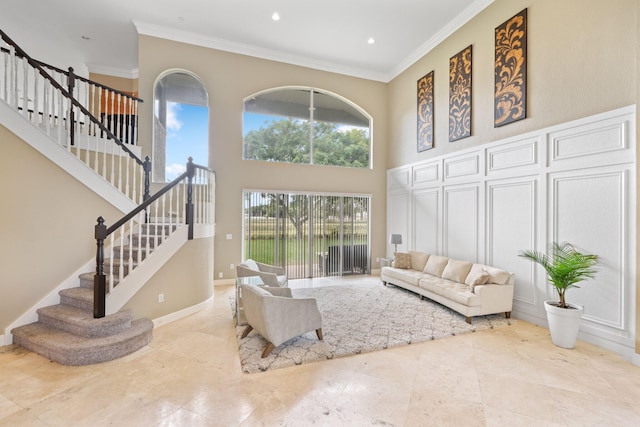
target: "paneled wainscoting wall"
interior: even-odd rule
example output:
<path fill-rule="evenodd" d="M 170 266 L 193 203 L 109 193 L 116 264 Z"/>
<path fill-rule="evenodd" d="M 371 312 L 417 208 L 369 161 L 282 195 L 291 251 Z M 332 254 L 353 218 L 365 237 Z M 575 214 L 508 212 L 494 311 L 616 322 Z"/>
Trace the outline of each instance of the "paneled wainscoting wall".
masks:
<path fill-rule="evenodd" d="M 546 316 L 542 301 L 557 298 L 547 282 L 544 270 L 516 255 L 523 249 L 546 250 L 553 241 L 568 241 L 578 248 L 602 257 L 597 277 L 580 288 L 568 291 L 568 300 L 586 307 L 579 338 L 618 352 L 630 360 L 635 356 L 636 175 L 636 146 L 635 105 L 578 120 L 389 170 L 387 176 L 387 233 L 402 233 L 404 241 L 399 250 L 417 250 L 505 268 L 515 273 L 514 316 L 546 327 Z M 388 245 L 387 254 L 393 253 L 393 245 Z"/>

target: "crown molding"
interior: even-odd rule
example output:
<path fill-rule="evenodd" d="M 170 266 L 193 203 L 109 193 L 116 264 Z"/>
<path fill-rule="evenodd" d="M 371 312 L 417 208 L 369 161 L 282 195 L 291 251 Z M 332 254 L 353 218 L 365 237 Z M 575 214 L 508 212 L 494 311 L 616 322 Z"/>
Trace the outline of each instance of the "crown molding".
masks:
<path fill-rule="evenodd" d="M 477 15 L 494 2 L 496 0 L 476 0 L 458 15 L 437 33 L 423 44 L 396 67 L 392 71 L 388 77 L 389 82 L 427 54 L 433 49 Z"/>
<path fill-rule="evenodd" d="M 223 51 L 300 66 L 330 72 L 384 82 L 387 77 L 386 73 L 375 72 L 334 63 L 321 61 L 308 57 L 288 54 L 280 51 L 262 48 L 250 45 L 217 38 L 207 37 L 195 33 L 173 29 L 140 21 L 133 21 L 139 35 L 145 35 Z"/>
<path fill-rule="evenodd" d="M 418 48 L 389 72 L 378 72 L 356 67 L 351 67 L 336 63 L 321 61 L 308 57 L 301 56 L 218 38 L 208 37 L 193 32 L 178 30 L 142 21 L 133 20 L 133 22 L 139 35 L 145 35 L 208 48 L 294 65 L 381 82 L 387 83 L 411 66 L 474 17 L 494 2 L 496 0 L 475 0 L 442 29 Z"/>

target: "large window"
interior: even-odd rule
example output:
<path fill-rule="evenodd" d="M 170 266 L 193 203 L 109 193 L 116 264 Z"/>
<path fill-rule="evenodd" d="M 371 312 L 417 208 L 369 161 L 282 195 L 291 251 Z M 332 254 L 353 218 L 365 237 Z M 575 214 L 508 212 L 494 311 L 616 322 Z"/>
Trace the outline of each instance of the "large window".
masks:
<path fill-rule="evenodd" d="M 194 163 L 208 166 L 208 93 L 202 82 L 195 76 L 185 71 L 170 71 L 159 78 L 154 87 L 153 171 L 153 182 L 170 182 L 185 171 L 188 158 L 192 156 Z"/>
<path fill-rule="evenodd" d="M 243 129 L 243 159 L 365 168 L 370 168 L 371 150 L 371 121 L 368 115 L 354 105 L 333 94 L 316 89 L 287 87 L 270 90 L 251 96 L 244 101 Z"/>
<path fill-rule="evenodd" d="M 293 193 L 275 193 L 255 191 L 244 191 L 243 259 L 251 258 L 257 261 L 285 267 L 289 279 L 370 273 L 370 228 L 369 215 L 370 197 L 357 195 L 332 195 Z"/>

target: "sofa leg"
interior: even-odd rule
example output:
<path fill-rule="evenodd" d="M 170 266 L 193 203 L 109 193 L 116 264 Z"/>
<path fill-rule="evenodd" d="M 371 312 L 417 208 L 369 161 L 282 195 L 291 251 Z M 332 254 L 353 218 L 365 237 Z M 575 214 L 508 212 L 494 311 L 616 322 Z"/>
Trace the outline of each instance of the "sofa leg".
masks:
<path fill-rule="evenodd" d="M 250 325 L 248 325 L 243 332 L 241 336 L 241 339 L 245 338 L 252 330 L 254 328 Z"/>
<path fill-rule="evenodd" d="M 270 341 L 263 351 L 262 356 L 262 358 L 266 358 L 271 352 L 275 347 Z"/>
<path fill-rule="evenodd" d="M 505 318 L 510 319 L 511 317 L 511 312 L 509 311 L 510 312 L 505 312 Z"/>
<path fill-rule="evenodd" d="M 385 286 L 387 286 L 387 282 L 386 281 L 382 281 L 382 284 Z"/>
<path fill-rule="evenodd" d="M 465 319 L 468 324 L 471 324 L 472 323 L 471 319 L 472 318 L 467 316 Z"/>
<path fill-rule="evenodd" d="M 423 295 L 419 295 L 420 300 L 424 300 L 424 296 Z"/>
<path fill-rule="evenodd" d="M 323 335 L 322 328 L 320 328 L 316 330 L 316 333 L 319 340 L 323 340 Z"/>

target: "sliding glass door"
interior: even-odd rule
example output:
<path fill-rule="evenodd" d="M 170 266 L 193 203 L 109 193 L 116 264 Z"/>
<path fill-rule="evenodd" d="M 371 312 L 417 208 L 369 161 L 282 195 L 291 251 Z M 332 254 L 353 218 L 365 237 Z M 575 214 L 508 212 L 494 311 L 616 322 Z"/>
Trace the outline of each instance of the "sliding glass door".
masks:
<path fill-rule="evenodd" d="M 369 214 L 370 196 L 332 195 L 292 193 L 274 193 L 255 191 L 244 191 L 244 231 L 243 252 L 244 258 L 251 258 L 257 261 L 286 267 L 289 278 L 307 278 L 327 276 L 370 273 Z"/>

